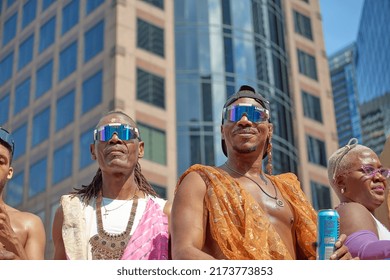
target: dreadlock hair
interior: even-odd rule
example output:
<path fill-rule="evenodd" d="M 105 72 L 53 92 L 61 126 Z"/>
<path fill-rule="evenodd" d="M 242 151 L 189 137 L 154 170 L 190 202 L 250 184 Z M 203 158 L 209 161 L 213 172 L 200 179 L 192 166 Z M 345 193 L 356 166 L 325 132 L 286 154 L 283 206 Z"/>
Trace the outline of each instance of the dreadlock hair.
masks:
<path fill-rule="evenodd" d="M 93 197 L 97 197 L 98 193 L 102 188 L 102 173 L 100 167 L 96 173 L 94 177 L 89 185 L 82 185 L 80 189 L 75 188 L 75 191 L 71 193 L 75 196 L 80 195 L 83 201 L 87 204 Z M 137 162 L 134 174 L 136 184 L 141 191 L 154 197 L 158 197 L 158 195 L 150 184 L 142 173 L 140 164 Z"/>
<path fill-rule="evenodd" d="M 72 196 L 80 195 L 84 203 L 88 204 L 93 197 L 97 197 L 98 194 L 102 188 L 102 173 L 99 167 L 96 173 L 90 184 L 84 185 L 80 188 L 75 188 L 75 191 L 71 192 Z M 142 173 L 140 164 L 137 162 L 134 174 L 135 181 L 139 189 L 146 194 L 156 197 L 158 197 L 158 195 Z M 110 111 L 103 116 L 114 114 L 121 114 L 132 120 L 132 118 L 122 111 Z"/>

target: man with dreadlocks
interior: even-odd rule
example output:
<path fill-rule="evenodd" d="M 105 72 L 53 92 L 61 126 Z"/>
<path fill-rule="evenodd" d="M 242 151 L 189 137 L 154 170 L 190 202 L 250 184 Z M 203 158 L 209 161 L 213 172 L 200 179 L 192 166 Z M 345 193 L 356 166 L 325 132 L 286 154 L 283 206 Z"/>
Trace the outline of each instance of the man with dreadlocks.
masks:
<path fill-rule="evenodd" d="M 270 103 L 251 87 L 244 84 L 238 92 L 229 97 L 223 108 L 221 131 L 222 149 L 227 158 L 226 162 L 218 167 L 195 164 L 186 170 L 179 180 L 172 208 L 172 259 L 259 259 L 271 260 L 294 259 L 316 259 L 316 253 L 313 244 L 316 240 L 316 213 L 301 190 L 299 181 L 293 173 L 286 173 L 272 176 L 272 146 L 273 126 L 270 120 Z M 346 247 L 342 243 L 346 236 L 342 236 L 337 244 L 332 259 L 347 259 L 351 257 Z M 268 175 L 263 172 L 263 158 L 268 157 L 266 168 Z"/>
<path fill-rule="evenodd" d="M 168 220 L 171 204 L 158 197 L 154 190 L 143 175 L 138 160 L 144 156 L 144 143 L 141 139 L 139 131 L 134 121 L 127 115 L 120 111 L 108 112 L 101 118 L 94 132 L 94 142 L 90 146 L 92 158 L 98 162 L 99 168 L 91 183 L 61 198 L 61 204 L 56 213 L 53 225 L 53 240 L 55 248 L 54 259 L 120 259 L 125 260 L 168 259 Z"/>

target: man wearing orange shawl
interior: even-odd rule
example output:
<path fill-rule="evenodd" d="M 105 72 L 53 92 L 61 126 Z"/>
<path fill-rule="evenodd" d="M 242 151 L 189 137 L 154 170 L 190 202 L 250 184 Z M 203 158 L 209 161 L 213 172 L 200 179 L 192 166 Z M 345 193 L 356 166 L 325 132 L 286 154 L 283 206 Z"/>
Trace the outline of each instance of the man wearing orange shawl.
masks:
<path fill-rule="evenodd" d="M 224 106 L 221 130 L 222 136 L 222 147 L 227 159 L 226 163 L 218 167 L 199 165 L 193 165 L 182 175 L 178 182 L 172 208 L 172 259 L 235 259 L 239 260 L 252 259 L 274 260 L 315 259 L 316 255 L 314 244 L 316 240 L 316 221 L 317 215 L 302 191 L 297 177 L 292 172 L 276 176 L 266 175 L 263 171 L 263 158 L 268 157 L 267 172 L 272 173 L 272 139 L 273 127 L 269 120 L 269 102 L 248 86 L 242 86 L 239 91 L 228 99 Z M 346 236 L 342 236 L 331 259 L 350 259 L 351 256 L 343 243 Z"/>

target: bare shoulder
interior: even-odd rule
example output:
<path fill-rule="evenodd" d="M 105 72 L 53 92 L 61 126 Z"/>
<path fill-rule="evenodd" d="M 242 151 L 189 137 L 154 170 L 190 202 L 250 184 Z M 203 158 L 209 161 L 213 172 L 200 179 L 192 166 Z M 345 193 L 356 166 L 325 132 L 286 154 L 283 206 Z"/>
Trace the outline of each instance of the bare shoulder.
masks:
<path fill-rule="evenodd" d="M 358 203 L 352 202 L 351 203 L 341 204 L 337 209 L 340 216 L 340 229 L 341 233 L 345 233 L 347 235 L 360 230 L 369 230 L 375 232 L 377 231 L 375 222 L 370 212 L 362 205 Z"/>
<path fill-rule="evenodd" d="M 350 202 L 350 203 L 341 204 L 337 209 L 337 210 L 341 217 L 343 216 L 347 216 L 351 218 L 352 218 L 355 216 L 359 217 L 364 216 L 370 216 L 370 213 L 362 204 L 354 202 Z"/>
<path fill-rule="evenodd" d="M 183 178 L 182 179 L 178 187 L 177 191 L 186 190 L 188 191 L 200 190 L 206 187 L 205 183 L 202 177 L 195 171 L 193 171 L 189 173 Z"/>
<path fill-rule="evenodd" d="M 25 212 L 17 210 L 16 211 L 12 211 L 8 212 L 10 217 L 11 221 L 17 221 L 22 224 L 26 227 L 34 230 L 37 226 L 43 226 L 43 224 L 41 218 L 35 214 L 29 212 Z"/>

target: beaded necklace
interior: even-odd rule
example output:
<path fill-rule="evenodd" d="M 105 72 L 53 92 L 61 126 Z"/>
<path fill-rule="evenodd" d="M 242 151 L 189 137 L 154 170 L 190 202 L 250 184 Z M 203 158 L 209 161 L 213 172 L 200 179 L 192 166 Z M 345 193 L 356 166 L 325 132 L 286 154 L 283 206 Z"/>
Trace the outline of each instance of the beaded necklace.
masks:
<path fill-rule="evenodd" d="M 136 195 L 133 196 L 133 202 L 127 226 L 125 230 L 121 233 L 117 234 L 111 233 L 106 232 L 103 227 L 102 216 L 101 212 L 102 196 L 102 192 L 100 191 L 96 199 L 96 207 L 97 229 L 98 233 L 90 238 L 89 243 L 90 241 L 91 247 L 92 259 L 97 260 L 97 259 L 112 260 L 119 260 L 122 256 L 127 245 L 131 237 L 130 233 L 133 225 L 136 212 L 138 204 L 138 196 Z"/>

